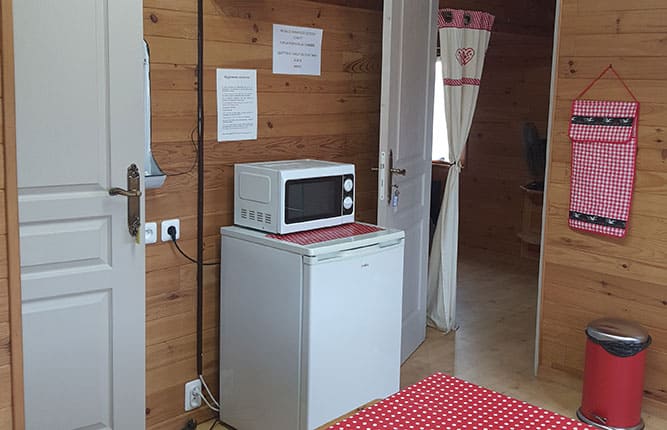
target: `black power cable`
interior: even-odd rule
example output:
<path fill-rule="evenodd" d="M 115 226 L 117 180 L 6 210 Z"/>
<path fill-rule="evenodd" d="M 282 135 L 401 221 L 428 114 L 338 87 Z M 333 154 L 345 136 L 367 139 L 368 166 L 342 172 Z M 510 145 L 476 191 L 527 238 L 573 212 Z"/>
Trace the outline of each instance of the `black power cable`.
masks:
<path fill-rule="evenodd" d="M 198 145 L 194 140 L 194 134 L 197 130 L 197 125 L 191 130 L 190 137 L 190 141 L 193 147 L 193 152 L 195 156 L 194 157 L 192 163 L 188 169 L 178 172 L 170 172 L 166 171 L 160 167 L 160 168 L 165 175 L 169 177 L 179 176 L 188 174 L 193 171 L 197 164 Z M 159 165 L 159 163 L 155 162 Z"/>
<path fill-rule="evenodd" d="M 174 226 L 170 226 L 167 231 L 168 235 L 171 237 L 172 241 L 176 248 L 182 256 L 193 263 L 197 264 L 199 262 L 195 259 L 194 259 L 185 253 L 180 247 L 177 241 L 176 233 L 176 229 Z M 213 262 L 203 262 L 202 265 L 207 266 L 211 266 L 220 264 L 220 261 L 215 261 Z"/>
<path fill-rule="evenodd" d="M 197 45 L 197 106 L 198 128 L 198 149 L 197 153 L 198 169 L 197 208 L 197 324 L 196 347 L 197 351 L 196 358 L 198 376 L 203 375 L 203 342 L 202 338 L 203 326 L 203 222 L 204 190 L 204 116 L 203 93 L 203 63 L 204 21 L 203 0 L 197 0 L 197 7 L 198 34 Z"/>
<path fill-rule="evenodd" d="M 225 429 L 230 430 L 238 430 L 238 429 L 225 422 L 220 420 L 221 419 L 216 419 L 213 423 L 209 430 L 213 430 L 216 426 L 217 424 L 221 424 Z"/>

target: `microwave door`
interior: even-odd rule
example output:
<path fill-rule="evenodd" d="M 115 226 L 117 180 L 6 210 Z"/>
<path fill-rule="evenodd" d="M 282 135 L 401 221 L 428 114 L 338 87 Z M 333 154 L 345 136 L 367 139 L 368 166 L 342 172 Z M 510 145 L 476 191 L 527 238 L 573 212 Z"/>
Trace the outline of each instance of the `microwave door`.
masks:
<path fill-rule="evenodd" d="M 336 217 L 341 216 L 342 184 L 342 176 L 332 176 L 304 179 L 288 180 L 285 185 L 285 224 L 293 224 Z"/>

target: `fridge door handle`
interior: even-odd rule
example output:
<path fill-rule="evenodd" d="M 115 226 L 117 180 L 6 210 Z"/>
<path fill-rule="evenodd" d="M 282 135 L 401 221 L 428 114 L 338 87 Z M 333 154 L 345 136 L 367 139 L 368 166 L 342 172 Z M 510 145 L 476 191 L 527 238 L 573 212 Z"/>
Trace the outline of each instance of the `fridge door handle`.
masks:
<path fill-rule="evenodd" d="M 389 241 L 385 243 L 381 243 L 380 242 L 379 247 L 383 249 L 398 245 L 402 242 L 403 239 L 396 239 L 398 240 L 390 241 Z"/>
<path fill-rule="evenodd" d="M 309 256 L 305 257 L 305 262 L 312 264 L 345 259 L 364 256 L 375 253 L 381 250 L 384 251 L 390 248 L 400 245 L 403 239 L 399 239 L 397 240 L 391 241 L 384 243 L 380 243 L 369 246 L 334 252 L 317 256 Z"/>

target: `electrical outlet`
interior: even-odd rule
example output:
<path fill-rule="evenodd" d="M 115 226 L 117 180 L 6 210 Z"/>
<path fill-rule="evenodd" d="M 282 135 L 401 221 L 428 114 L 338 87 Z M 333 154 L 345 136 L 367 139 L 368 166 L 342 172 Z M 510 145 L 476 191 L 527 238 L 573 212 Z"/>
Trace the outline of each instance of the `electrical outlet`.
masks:
<path fill-rule="evenodd" d="M 201 392 L 202 386 L 201 381 L 199 379 L 190 381 L 185 384 L 185 411 L 189 411 L 200 407 L 202 402 L 201 397 Z"/>
<path fill-rule="evenodd" d="M 168 228 L 172 226 L 176 228 L 176 239 L 180 239 L 180 219 L 172 219 L 170 220 L 166 220 L 162 221 L 161 226 L 161 238 L 162 242 L 168 242 L 172 240 L 170 235 L 168 233 Z"/>
<path fill-rule="evenodd" d="M 149 222 L 145 223 L 145 244 L 149 244 L 156 243 L 157 241 L 158 234 L 157 227 L 157 223 L 155 222 Z"/>

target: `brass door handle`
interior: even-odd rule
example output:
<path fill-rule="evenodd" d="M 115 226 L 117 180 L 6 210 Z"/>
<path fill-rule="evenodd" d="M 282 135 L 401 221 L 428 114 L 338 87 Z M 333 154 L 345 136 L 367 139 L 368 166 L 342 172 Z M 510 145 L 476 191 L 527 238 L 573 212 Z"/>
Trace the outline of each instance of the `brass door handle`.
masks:
<path fill-rule="evenodd" d="M 140 221 L 140 198 L 142 194 L 140 187 L 140 175 L 138 167 L 133 162 L 127 169 L 127 190 L 117 187 L 110 188 L 108 192 L 110 196 L 123 196 L 128 198 L 127 211 L 127 217 L 128 231 L 131 236 L 136 238 L 138 244 L 140 239 L 138 235 L 141 224 Z"/>
<path fill-rule="evenodd" d="M 406 169 L 391 168 L 390 171 L 390 173 L 402 176 L 405 176 L 406 174 Z M 376 172 L 380 170 L 378 167 L 373 167 L 369 170 Z"/>
<path fill-rule="evenodd" d="M 121 188 L 117 187 L 112 187 L 114 188 L 109 189 L 109 195 L 114 196 L 118 195 L 126 197 L 140 197 L 142 194 L 140 190 L 125 190 Z"/>
<path fill-rule="evenodd" d="M 402 176 L 405 176 L 406 174 L 406 169 L 392 168 L 390 169 L 390 173 Z"/>

